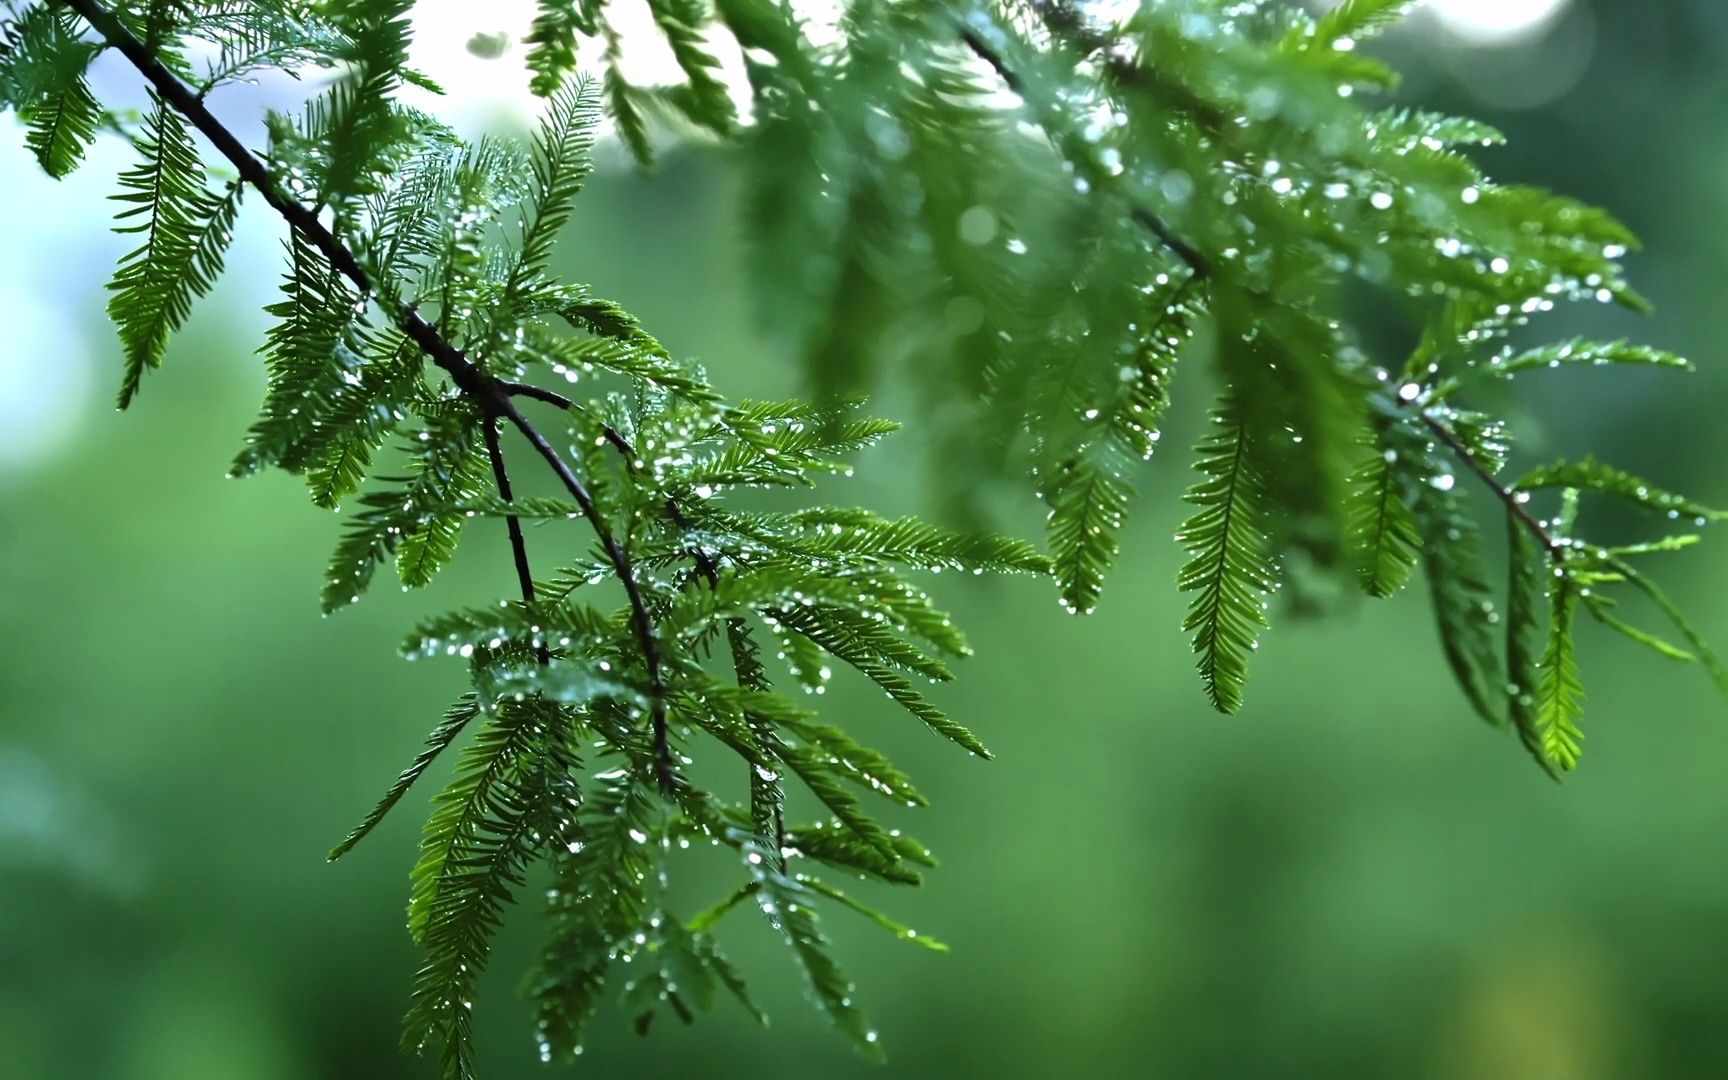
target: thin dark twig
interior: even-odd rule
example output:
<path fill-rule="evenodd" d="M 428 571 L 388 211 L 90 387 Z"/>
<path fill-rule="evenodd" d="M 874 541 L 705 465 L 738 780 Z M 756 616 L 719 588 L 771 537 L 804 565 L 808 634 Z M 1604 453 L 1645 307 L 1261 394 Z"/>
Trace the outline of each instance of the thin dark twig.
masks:
<path fill-rule="evenodd" d="M 508 394 L 536 399 L 569 411 L 585 411 L 580 404 L 565 396 L 533 384 L 501 380 L 497 385 Z M 634 447 L 625 436 L 610 424 L 601 423 L 602 436 L 626 462 L 627 466 L 633 470 L 638 459 Z M 708 553 L 696 548 L 692 553 L 698 569 L 712 586 L 718 584 L 718 566 Z M 667 496 L 664 506 L 667 516 L 679 529 L 688 530 L 692 524 L 674 497 Z"/>
<path fill-rule="evenodd" d="M 739 685 L 752 685 L 753 679 L 748 672 L 749 665 L 740 650 L 740 640 L 749 632 L 742 618 L 732 617 L 727 620 L 728 644 Z M 545 401 L 567 410 L 580 410 L 581 406 L 567 397 L 531 384 L 510 382 L 500 384 L 506 392 Z M 699 546 L 690 549 L 697 571 L 712 590 L 719 587 L 719 567 L 713 556 Z M 627 469 L 634 469 L 637 456 L 631 443 L 611 424 L 602 424 L 603 436 L 623 458 Z M 783 807 L 777 806 L 774 811 L 776 856 L 780 870 L 784 872 L 786 839 Z M 664 506 L 667 517 L 681 531 L 688 532 L 692 524 L 674 497 L 667 495 Z M 770 727 L 765 734 L 759 731 L 765 751 L 778 757 L 779 744 Z M 749 780 L 753 788 L 758 781 L 756 766 L 749 764 Z"/>
<path fill-rule="evenodd" d="M 508 395 L 526 397 L 548 403 L 570 412 L 588 413 L 581 404 L 566 396 L 534 384 L 522 382 L 499 380 L 498 385 Z M 635 453 L 629 442 L 611 424 L 601 423 L 603 438 L 631 463 L 636 460 Z"/>
<path fill-rule="evenodd" d="M 1125 88 L 1153 93 L 1167 99 L 1205 128 L 1209 134 L 1227 136 L 1237 128 L 1230 115 L 1214 104 L 1198 96 L 1180 82 L 1165 77 L 1156 67 L 1136 62 L 1123 54 L 1116 39 L 1087 24 L 1084 16 L 1071 5 L 1060 0 L 1030 0 L 1030 7 L 1052 39 L 1066 42 L 1100 64 L 1115 83 Z"/>
<path fill-rule="evenodd" d="M 1517 492 L 1503 484 L 1483 465 L 1450 427 L 1424 410 L 1420 414 L 1421 419 L 1438 440 L 1505 504 L 1509 511 L 1541 544 L 1546 551 L 1557 561 L 1563 558 L 1567 547 L 1566 543 L 1553 535 L 1540 520 L 1533 515 Z"/>
<path fill-rule="evenodd" d="M 649 611 L 629 558 L 585 485 L 541 432 L 516 407 L 509 394 L 426 321 L 410 303 L 380 291 L 355 256 L 320 219 L 316 211 L 282 194 L 263 162 L 240 143 L 236 136 L 214 117 L 199 96 L 161 63 L 154 53 L 96 0 L 65 0 L 69 7 L 82 17 L 144 76 L 161 99 L 185 117 L 290 226 L 310 243 L 365 297 L 375 298 L 408 337 L 440 368 L 447 372 L 458 389 L 490 415 L 503 417 L 519 430 L 551 468 L 587 517 L 626 593 L 649 680 L 657 780 L 668 793 L 677 786 L 667 732 L 666 691 L 661 654 Z"/>
<path fill-rule="evenodd" d="M 535 599 L 535 586 L 527 554 L 520 518 L 514 514 L 508 514 L 505 519 L 522 596 L 525 603 L 532 603 Z M 500 497 L 506 504 L 514 501 L 513 492 L 499 438 L 496 417 L 488 416 L 483 423 L 484 440 Z"/>
<path fill-rule="evenodd" d="M 549 403 L 567 410 L 575 409 L 578 405 L 573 400 L 554 391 L 529 383 L 505 380 L 499 380 L 498 385 L 501 390 L 510 395 L 527 397 Z"/>
<path fill-rule="evenodd" d="M 533 604 L 537 596 L 520 517 L 509 513 L 505 518 L 506 526 L 522 598 L 525 604 Z M 498 418 L 489 414 L 483 420 L 483 436 L 500 497 L 506 504 L 515 501 L 498 432 Z M 543 641 L 535 645 L 537 661 L 544 666 L 550 662 L 550 649 Z"/>
<path fill-rule="evenodd" d="M 1207 278 L 1212 272 L 1210 260 L 1199 250 L 1175 232 L 1159 215 L 1137 202 L 1130 202 L 1129 215 L 1137 224 L 1151 232 L 1168 249 L 1187 265 L 1195 279 Z M 990 45 L 974 27 L 957 18 L 956 30 L 962 42 L 989 67 L 993 70 L 1006 86 L 1026 100 L 1024 81 L 997 49 Z M 1050 117 L 1034 117 L 1052 141 L 1059 141 L 1060 137 Z"/>

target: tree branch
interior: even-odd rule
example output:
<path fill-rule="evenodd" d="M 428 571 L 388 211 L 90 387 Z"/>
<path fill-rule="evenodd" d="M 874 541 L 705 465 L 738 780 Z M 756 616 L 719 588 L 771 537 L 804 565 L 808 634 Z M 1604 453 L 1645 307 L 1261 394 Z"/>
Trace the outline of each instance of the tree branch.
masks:
<path fill-rule="evenodd" d="M 519 410 L 503 387 L 447 340 L 407 302 L 379 289 L 351 251 L 324 225 L 315 211 L 281 193 L 264 163 L 252 153 L 209 111 L 200 97 L 164 66 L 152 51 L 96 0 L 65 0 L 108 44 L 119 52 L 142 74 L 162 100 L 186 118 L 286 222 L 317 249 L 365 297 L 373 298 L 433 363 L 448 373 L 459 390 L 482 409 L 490 429 L 493 417 L 508 418 L 548 464 L 588 519 L 627 595 L 634 629 L 649 678 L 657 778 L 663 790 L 672 791 L 677 785 L 667 733 L 666 692 L 661 654 L 652 620 L 629 557 L 586 487 L 547 439 Z"/>

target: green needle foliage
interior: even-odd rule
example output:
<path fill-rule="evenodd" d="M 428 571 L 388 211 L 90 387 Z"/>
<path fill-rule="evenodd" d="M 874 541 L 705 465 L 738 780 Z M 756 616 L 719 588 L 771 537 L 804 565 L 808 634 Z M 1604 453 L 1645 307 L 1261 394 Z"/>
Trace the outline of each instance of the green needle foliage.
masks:
<path fill-rule="evenodd" d="M 666 1012 L 686 1022 L 725 995 L 762 1017 L 713 933 L 734 912 L 756 908 L 782 938 L 822 1012 L 866 1055 L 880 1049 L 818 918 L 855 912 L 905 942 L 942 947 L 838 890 L 824 874 L 916 885 L 932 854 L 878 819 L 877 807 L 926 799 L 891 762 L 804 707 L 845 666 L 936 735 L 982 757 L 986 746 L 923 693 L 969 650 L 912 575 L 936 571 L 1049 575 L 1072 613 L 1100 603 L 1145 462 L 1157 451 L 1179 359 L 1214 397 L 1213 424 L 1197 447 L 1179 586 L 1206 696 L 1222 712 L 1237 709 L 1276 594 L 1308 595 L 1329 576 L 1390 598 L 1422 570 L 1445 656 L 1470 707 L 1556 775 L 1577 766 L 1585 734 L 1576 627 L 1580 613 L 1671 661 L 1700 663 L 1727 693 L 1728 672 L 1642 563 L 1690 545 L 1719 512 L 1591 458 L 1531 463 L 1511 482 L 1512 432 L 1489 409 L 1515 375 L 1615 364 L 1687 368 L 1675 355 L 1618 341 L 1520 345 L 1527 323 L 1567 301 L 1643 306 L 1618 266 L 1635 239 L 1607 213 L 1534 188 L 1493 183 L 1467 151 L 1502 141 L 1491 127 L 1376 101 L 1397 79 L 1367 48 L 1408 6 L 1398 0 L 1348 0 L 1319 15 L 1273 0 L 1151 0 L 1111 18 L 1069 0 L 852 0 L 820 27 L 774 0 L 651 0 L 649 11 L 681 75 L 674 86 L 633 86 L 607 0 L 542 0 L 526 44 L 544 112 L 533 144 L 464 139 L 396 94 L 431 82 L 408 67 L 410 0 L 0 0 L 0 97 L 50 176 L 70 173 L 103 127 L 132 142 L 138 162 L 119 177 L 120 230 L 136 236 L 111 285 L 127 406 L 221 266 L 242 203 L 286 222 L 283 284 L 262 349 L 270 385 L 233 472 L 277 467 L 305 477 L 316 505 L 350 508 L 321 596 L 327 613 L 358 601 L 383 567 L 416 589 L 433 582 L 471 526 L 499 519 L 511 543 L 516 585 L 497 603 L 429 619 L 406 637 L 406 655 L 460 660 L 472 685 L 333 859 L 363 839 L 445 751 L 459 756 L 455 777 L 435 798 L 411 880 L 408 929 L 423 951 L 404 1038 L 454 1078 L 474 1075 L 471 1010 L 496 927 L 529 881 L 549 880 L 546 942 L 528 984 L 544 1059 L 572 1059 L 603 999 L 615 992 L 638 1031 Z M 645 167 L 663 126 L 740 146 L 764 317 L 805 355 L 813 399 L 733 403 L 619 306 L 549 272 L 605 116 Z M 733 497 L 757 488 L 807 488 L 898 426 L 863 414 L 861 392 L 891 375 L 918 380 L 940 479 L 960 501 L 993 477 L 1024 476 L 1048 510 L 1047 548 L 849 508 L 753 509 Z M 310 79 L 304 109 L 266 115 L 256 153 L 213 117 L 204 101 L 269 72 Z M 701 912 L 675 912 L 668 882 L 694 844 L 735 853 L 738 886 Z M 1372 356 L 1343 314 L 1364 293 L 1403 312 L 1415 330 L 1407 357 Z M 1578 533 L 1585 498 L 1618 499 L 1656 522 L 1649 541 L 1607 546 Z M 106 51 L 135 68 L 150 95 L 143 119 L 97 101 L 85 72 Z M 515 496 L 502 433 L 514 432 L 557 481 L 558 497 Z M 535 572 L 523 521 L 560 545 L 557 570 Z M 1620 612 L 1627 594 L 1672 624 L 1676 644 Z M 749 78 L 742 110 L 720 74 L 731 49 Z M 797 787 L 822 809 L 813 822 L 788 820 Z"/>
<path fill-rule="evenodd" d="M 602 997 L 621 986 L 624 1009 L 640 1030 L 662 1011 L 689 1021 L 724 989 L 761 1017 L 711 932 L 736 903 L 693 915 L 672 911 L 666 888 L 680 855 L 696 839 L 738 852 L 740 890 L 783 937 L 822 1009 L 869 1055 L 880 1048 L 817 924 L 818 907 L 860 914 L 908 942 L 934 944 L 821 880 L 823 872 L 915 885 L 929 852 L 879 822 L 876 807 L 926 801 L 892 763 L 784 695 L 776 680 L 821 693 L 836 663 L 854 667 L 926 727 L 980 756 L 984 744 L 917 691 L 913 680 L 946 681 L 966 642 L 908 571 L 1047 574 L 1048 562 L 1028 543 L 834 507 L 768 513 L 731 507 L 735 494 L 851 471 L 843 458 L 898 427 L 860 414 L 860 401 L 726 403 L 700 370 L 671 356 L 625 309 L 549 274 L 555 242 L 589 173 L 601 94 L 586 78 L 561 79 L 532 147 L 463 142 L 433 119 L 394 103 L 408 43 L 407 4 L 188 3 L 111 10 L 93 2 L 24 8 L 7 28 L 6 102 L 25 114 L 42 164 L 57 176 L 74 164 L 94 124 L 69 131 L 46 103 L 80 93 L 85 65 L 101 49 L 119 51 L 150 83 L 151 109 L 129 133 L 140 162 L 120 176 L 121 229 L 142 239 L 116 274 L 110 308 L 125 350 L 122 406 L 130 404 L 198 297 L 215 282 L 246 186 L 289 223 L 285 277 L 264 348 L 270 388 L 234 471 L 277 466 L 305 476 L 317 505 L 354 504 L 322 597 L 327 611 L 355 602 L 387 563 L 408 587 L 429 585 L 475 519 L 503 519 L 516 557 L 516 597 L 428 621 L 407 638 L 406 655 L 459 657 L 473 683 L 373 811 L 330 854 L 339 858 L 368 834 L 439 757 L 465 741 L 454 779 L 435 798 L 411 881 L 408 930 L 423 950 L 404 1043 L 437 1056 L 445 1076 L 472 1076 L 471 1008 L 497 925 L 531 874 L 550 874 L 549 937 L 531 985 L 544 1057 L 573 1058 Z M 341 72 L 296 116 L 270 115 L 266 152 L 253 157 L 203 109 L 203 94 L 263 69 L 321 63 Z M 514 499 L 499 433 L 511 425 L 559 477 L 567 498 Z M 569 528 L 560 571 L 535 577 L 521 520 L 527 516 Z M 717 753 L 736 761 L 735 783 L 710 791 L 691 778 L 698 759 Z M 658 24 L 690 43 L 698 9 L 658 7 Z M 814 823 L 788 822 L 790 786 L 807 788 L 823 811 Z M 241 180 L 210 188 L 196 130 Z M 219 58 L 200 82 L 183 56 L 202 42 Z M 788 669 L 770 672 L 756 641 L 781 641 Z M 534 378 L 589 390 L 579 401 L 534 386 Z M 693 78 L 711 77 L 698 55 L 679 54 Z M 546 406 L 545 429 L 517 404 Z"/>
<path fill-rule="evenodd" d="M 243 188 L 236 184 L 225 199 L 205 187 L 203 170 L 184 119 L 154 96 L 149 117 L 135 141 L 143 161 L 118 178 L 124 191 L 113 198 L 128 205 L 117 216 L 116 231 L 141 235 L 144 244 L 124 257 L 109 287 L 115 292 L 108 309 L 118 328 L 125 356 L 125 373 L 119 399 L 121 409 L 131 404 L 145 370 L 159 368 L 171 334 L 190 315 L 192 297 L 207 293 L 219 273 Z"/>
<path fill-rule="evenodd" d="M 1219 426 L 1196 449 L 1195 513 L 1177 538 L 1190 553 L 1178 585 L 1193 595 L 1187 620 L 1207 697 L 1224 712 L 1240 707 L 1248 663 L 1280 584 L 1353 576 L 1371 597 L 1391 597 L 1423 566 L 1445 654 L 1474 710 L 1497 725 L 1522 716 L 1534 678 L 1509 691 L 1502 638 L 1524 634 L 1576 575 L 1614 574 L 1648 596 L 1648 580 L 1605 569 L 1589 544 L 1557 536 L 1524 503 L 1538 489 L 1577 489 L 1624 498 L 1674 520 L 1705 524 L 1714 514 L 1593 460 L 1539 467 L 1517 485 L 1500 480 L 1511 435 L 1468 402 L 1521 372 L 1616 363 L 1687 369 L 1678 356 L 1621 341 L 1515 347 L 1527 323 L 1569 300 L 1644 308 L 1617 263 L 1636 239 L 1607 213 L 1536 188 L 1493 183 L 1467 152 L 1503 142 L 1500 132 L 1472 120 L 1376 103 L 1398 79 L 1366 46 L 1412 6 L 1402 0 L 1348 0 L 1317 14 L 1277 0 L 1154 0 L 1108 15 L 1074 0 L 958 0 L 916 5 L 856 0 L 818 34 L 773 0 L 715 0 L 702 42 L 737 42 L 750 80 L 752 122 L 741 129 L 689 105 L 713 97 L 697 65 L 659 100 L 686 103 L 675 121 L 745 145 L 749 178 L 744 207 L 761 256 L 753 276 L 771 319 L 802 343 L 812 385 L 828 393 L 858 390 L 892 374 L 921 381 L 942 475 L 962 502 L 983 478 L 1023 473 L 1047 507 L 1048 542 L 1062 605 L 1083 614 L 1099 603 L 1143 466 L 1156 448 L 1179 354 L 1201 353 L 1217 385 Z M 1524 529 L 1542 603 L 1499 604 L 1467 483 L 1480 483 Z M 528 60 L 547 86 L 572 65 L 581 38 L 608 36 L 604 1 L 544 0 Z M 1370 356 L 1343 315 L 1351 293 L 1394 298 L 1419 340 L 1406 359 Z M 1578 585 L 1576 600 L 1599 621 L 1672 658 L 1695 655 L 1720 672 L 1706 649 L 1681 650 L 1616 617 L 1602 591 Z M 635 91 L 609 105 L 642 163 L 649 162 Z M 692 49 L 687 18 L 665 31 L 674 48 Z M 1531 656 L 1544 673 L 1572 652 L 1562 647 Z M 1673 535 L 1636 548 L 1641 556 L 1686 545 Z"/>
<path fill-rule="evenodd" d="M 1193 634 L 1201 675 L 1211 702 L 1222 711 L 1233 711 L 1241 705 L 1249 653 L 1258 647 L 1258 635 L 1266 626 L 1267 597 L 1276 584 L 1277 568 L 1270 559 L 1262 515 L 1266 491 L 1254 444 L 1236 401 L 1228 398 L 1213 418 L 1218 430 L 1200 446 L 1197 470 L 1207 478 L 1191 490 L 1187 499 L 1200 507 L 1178 537 L 1193 557 L 1180 571 L 1179 588 L 1196 592 L 1183 628 Z"/>

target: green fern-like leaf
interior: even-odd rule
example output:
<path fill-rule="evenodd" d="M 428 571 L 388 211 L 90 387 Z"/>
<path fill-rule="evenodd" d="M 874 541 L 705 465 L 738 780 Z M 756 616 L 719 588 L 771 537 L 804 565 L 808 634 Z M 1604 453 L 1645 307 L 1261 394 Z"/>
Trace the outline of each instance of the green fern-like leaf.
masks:
<path fill-rule="evenodd" d="M 687 82 L 674 94 L 672 100 L 682 113 L 694 123 L 718 134 L 729 134 L 736 122 L 735 110 L 727 88 L 719 77 L 719 61 L 712 53 L 701 32 L 709 16 L 703 0 L 649 0 L 649 8 Z"/>
<path fill-rule="evenodd" d="M 1421 539 L 1414 518 L 1405 502 L 1393 461 L 1387 460 L 1387 453 L 1396 458 L 1396 450 L 1381 450 L 1376 442 L 1373 455 L 1364 462 L 1352 476 L 1349 500 L 1349 539 L 1357 558 L 1359 580 L 1367 593 L 1376 598 L 1390 597 L 1404 586 L 1416 566 Z"/>
<path fill-rule="evenodd" d="M 924 570 L 1048 574 L 1051 563 L 1023 540 L 987 534 L 954 532 L 915 518 L 888 519 L 861 509 L 823 507 L 789 513 L 748 515 L 717 512 L 709 519 L 718 527 L 750 537 L 784 558 L 856 559 Z"/>
<path fill-rule="evenodd" d="M 1677 632 L 1688 644 L 1709 673 L 1719 692 L 1728 698 L 1728 668 L 1677 604 L 1650 578 L 1621 559 L 1611 559 L 1610 566 L 1652 601 L 1670 622 Z"/>
<path fill-rule="evenodd" d="M 1241 706 L 1248 660 L 1268 622 L 1264 611 L 1277 580 L 1277 569 L 1268 552 L 1261 516 L 1264 496 L 1248 433 L 1242 426 L 1233 401 L 1227 397 L 1211 416 L 1217 429 L 1197 446 L 1196 470 L 1202 477 L 1185 498 L 1200 509 L 1186 521 L 1177 537 L 1192 556 L 1177 575 L 1180 589 L 1195 593 L 1183 626 L 1192 635 L 1199 670 L 1210 701 L 1221 712 L 1233 712 Z"/>
<path fill-rule="evenodd" d="M 653 862 L 649 841 L 653 796 L 621 768 L 600 774 L 581 820 L 581 830 L 554 851 L 554 884 L 549 901 L 554 934 L 527 986 L 536 1005 L 543 1056 L 568 1061 L 580 1054 L 586 1029 L 601 1002 L 605 976 L 619 947 L 650 921 L 647 893 Z"/>
<path fill-rule="evenodd" d="M 1062 604 L 1072 613 L 1091 613 L 1101 595 L 1104 577 L 1117 558 L 1120 534 L 1134 489 L 1130 477 L 1151 456 L 1159 438 L 1158 425 L 1169 402 L 1169 386 L 1179 348 L 1186 340 L 1200 307 L 1190 296 L 1190 280 L 1175 285 L 1165 274 L 1153 296 L 1153 325 L 1135 341 L 1131 362 L 1110 373 L 1110 384 L 1102 394 L 1089 386 L 1076 401 L 1064 401 L 1060 407 L 1078 411 L 1079 431 L 1067 436 L 1046 434 L 1045 456 L 1054 459 L 1042 468 L 1040 493 L 1050 507 L 1046 527 Z"/>
<path fill-rule="evenodd" d="M 1507 683 L 1496 625 L 1499 617 L 1485 569 L 1479 529 L 1457 489 L 1456 466 L 1448 464 L 1431 449 L 1427 432 L 1409 418 L 1398 418 L 1388 429 L 1388 446 L 1396 451 L 1396 469 L 1404 500 L 1411 506 L 1421 540 L 1422 562 L 1444 657 L 1472 709 L 1486 722 L 1496 726 L 1504 722 L 1503 700 Z"/>
<path fill-rule="evenodd" d="M 554 240 L 571 215 L 573 198 L 580 193 L 592 169 L 591 150 L 600 113 L 599 95 L 592 81 L 579 78 L 552 93 L 536 139 L 532 167 L 536 183 L 533 204 L 526 218 L 516 262 L 511 269 L 508 288 L 514 295 L 527 287 L 549 264 Z"/>
<path fill-rule="evenodd" d="M 320 202 L 336 208 L 345 217 L 353 200 L 381 192 L 384 180 L 411 154 L 420 118 L 396 105 L 391 97 L 403 82 L 415 80 L 406 65 L 410 34 L 408 15 L 413 0 L 334 0 L 325 9 L 341 36 L 341 58 L 348 63 L 348 72 L 308 113 L 313 135 L 322 151 L 307 158 L 317 180 Z"/>
<path fill-rule="evenodd" d="M 948 945 L 928 935 L 921 935 L 915 930 L 889 917 L 880 911 L 828 884 L 811 877 L 800 875 L 799 882 L 814 893 L 847 907 L 888 932 L 898 939 L 936 953 L 945 953 L 949 951 Z"/>
<path fill-rule="evenodd" d="M 1576 338 L 1570 340 L 1519 352 L 1504 350 L 1473 366 L 1460 378 L 1443 384 L 1437 391 L 1443 396 L 1468 383 L 1472 376 L 1481 377 L 1510 378 L 1521 372 L 1573 366 L 1642 365 L 1690 371 L 1694 365 L 1672 352 L 1631 344 L 1625 341 L 1597 342 Z"/>
<path fill-rule="evenodd" d="M 578 36 L 593 36 L 598 32 L 599 15 L 605 0 L 538 0 L 537 13 L 525 42 L 530 46 L 526 62 L 533 73 L 532 88 L 535 93 L 545 97 L 554 94 L 576 68 Z"/>
<path fill-rule="evenodd" d="M 533 700 L 505 705 L 465 754 L 458 779 L 440 796 L 423 838 L 421 858 L 413 872 L 408 928 L 427 955 L 415 980 L 413 1001 L 406 1022 L 403 1046 L 418 1051 L 436 1040 L 442 1075 L 449 1080 L 467 1080 L 474 1075 L 472 1033 L 473 986 L 490 955 L 490 942 L 503 908 L 522 884 L 525 867 L 553 827 L 547 815 L 562 803 L 572 761 L 562 748 L 565 718 L 560 708 Z"/>
<path fill-rule="evenodd" d="M 1615 467 L 1588 457 L 1575 461 L 1562 461 L 1530 470 L 1513 486 L 1522 492 L 1553 488 L 1570 488 L 1604 493 L 1672 518 L 1684 517 L 1696 524 L 1719 520 L 1728 515 L 1679 495 L 1666 491 Z"/>
<path fill-rule="evenodd" d="M 411 587 L 425 587 L 453 556 L 468 514 L 459 507 L 477 495 L 488 475 L 488 460 L 476 425 L 454 413 L 427 432 L 408 500 L 413 502 L 417 517 L 412 527 L 405 532 L 397 549 L 397 567 L 402 584 Z"/>
<path fill-rule="evenodd" d="M 1339 39 L 1366 37 L 1390 27 L 1414 5 L 1414 0 L 1345 0 L 1335 5 L 1316 21 L 1312 37 L 1322 47 L 1333 48 Z"/>
<path fill-rule="evenodd" d="M 1568 771 L 1576 767 L 1581 753 L 1582 732 L 1579 725 L 1582 714 L 1583 693 L 1576 665 L 1573 624 L 1577 601 L 1576 587 L 1563 575 L 1551 590 L 1552 610 L 1548 642 L 1543 651 L 1535 698 L 1535 726 L 1540 735 L 1543 754 L 1558 768 Z"/>
<path fill-rule="evenodd" d="M 119 177 L 123 192 L 113 197 L 127 206 L 118 213 L 116 231 L 142 236 L 142 244 L 123 258 L 111 284 L 110 315 L 118 326 L 125 359 L 125 372 L 119 396 L 119 407 L 126 408 L 135 396 L 145 371 L 159 367 L 171 333 L 189 317 L 193 297 L 208 292 L 221 268 L 222 253 L 230 240 L 241 188 L 233 185 L 227 197 L 215 196 L 204 187 L 204 173 L 184 119 L 159 99 L 153 98 L 154 107 L 138 142 L 142 163 Z"/>
<path fill-rule="evenodd" d="M 884 1059 L 877 1032 L 854 1002 L 855 987 L 831 956 L 829 942 L 821 931 L 813 906 L 815 895 L 804 884 L 774 869 L 774 854 L 764 851 L 752 841 L 746 840 L 740 844 L 749 873 L 758 886 L 756 898 L 764 917 L 779 931 L 805 975 L 810 992 L 836 1028 L 849 1039 L 858 1050 L 874 1060 Z"/>
<path fill-rule="evenodd" d="M 343 374 L 343 386 L 332 395 L 328 411 L 320 418 L 319 447 L 308 455 L 307 480 L 314 504 L 333 510 L 362 486 L 377 453 L 403 417 L 402 407 L 406 399 L 418 386 L 422 363 L 417 347 L 400 334 L 386 333 L 367 341 L 354 369 Z"/>
<path fill-rule="evenodd" d="M 616 63 L 608 63 L 603 78 L 603 92 L 607 110 L 613 119 L 620 137 L 639 166 L 644 169 L 651 169 L 655 161 L 655 152 L 649 136 L 641 91 L 624 77 Z"/>
<path fill-rule="evenodd" d="M 453 705 L 427 739 L 425 747 L 399 776 L 374 808 L 327 856 L 330 861 L 335 861 L 352 849 L 380 823 L 437 758 L 481 712 L 477 698 L 470 693 Z"/>
<path fill-rule="evenodd" d="M 1538 647 L 1544 578 L 1550 576 L 1545 552 L 1539 551 L 1531 540 L 1523 520 L 1508 510 L 1507 518 L 1509 579 L 1506 613 L 1505 662 L 1507 677 L 1507 714 L 1520 740 L 1536 762 L 1551 775 L 1555 774 L 1554 764 L 1546 749 L 1541 728 L 1538 705 L 1540 661 Z"/>
<path fill-rule="evenodd" d="M 93 142 L 101 108 L 84 80 L 80 78 L 69 83 L 61 95 L 25 107 L 21 112 L 27 126 L 26 143 L 46 172 L 53 177 L 62 178 L 74 171 L 82 161 L 86 148 Z"/>
<path fill-rule="evenodd" d="M 96 45 L 83 39 L 71 13 L 55 4 L 40 3 L 26 9 L 19 18 L 0 27 L 0 105 L 16 109 L 26 128 L 25 143 L 45 171 L 55 178 L 64 178 L 77 168 L 94 137 L 101 111 L 84 76 L 98 50 Z"/>
<path fill-rule="evenodd" d="M 231 475 L 249 475 L 273 464 L 296 472 L 304 470 L 339 427 L 323 423 L 326 415 L 335 412 L 337 399 L 364 362 L 350 345 L 357 298 L 311 243 L 296 234 L 288 243 L 289 267 L 282 286 L 283 298 L 265 309 L 277 321 L 266 334 L 265 359 L 268 387 L 260 415 L 248 433 L 247 443 L 231 467 Z"/>

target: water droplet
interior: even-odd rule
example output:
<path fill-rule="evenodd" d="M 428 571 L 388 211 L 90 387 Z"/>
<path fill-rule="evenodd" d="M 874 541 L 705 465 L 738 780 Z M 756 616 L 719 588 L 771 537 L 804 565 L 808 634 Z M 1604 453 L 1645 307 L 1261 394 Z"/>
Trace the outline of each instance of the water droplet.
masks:
<path fill-rule="evenodd" d="M 958 237 L 965 243 L 976 247 L 989 243 L 997 234 L 998 228 L 996 214 L 986 206 L 976 205 L 969 208 L 960 215 L 957 224 Z"/>

